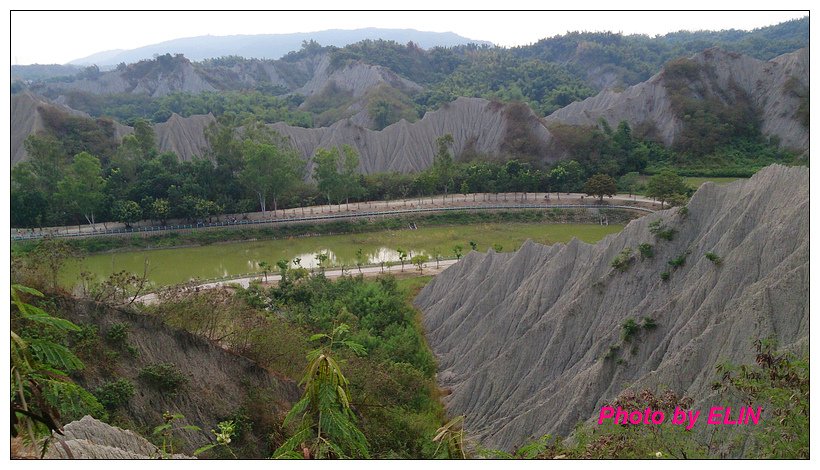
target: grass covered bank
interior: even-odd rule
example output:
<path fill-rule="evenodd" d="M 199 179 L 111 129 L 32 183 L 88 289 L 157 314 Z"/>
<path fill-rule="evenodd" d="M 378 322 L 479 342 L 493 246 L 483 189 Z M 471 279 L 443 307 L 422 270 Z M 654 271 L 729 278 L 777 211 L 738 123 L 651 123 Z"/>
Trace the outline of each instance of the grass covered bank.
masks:
<path fill-rule="evenodd" d="M 643 214 L 641 212 L 615 209 L 590 210 L 586 209 L 541 209 L 497 212 L 451 212 L 428 214 L 411 214 L 392 217 L 375 217 L 368 219 L 348 220 L 309 224 L 299 224 L 250 228 L 242 227 L 203 229 L 186 232 L 173 232 L 158 234 L 145 234 L 126 236 L 93 237 L 66 240 L 71 246 L 84 253 L 99 253 L 113 251 L 124 251 L 207 245 L 220 242 L 285 239 L 293 237 L 371 232 L 404 229 L 411 225 L 426 226 L 464 225 L 482 223 L 507 223 L 511 222 L 534 223 L 598 223 L 601 215 L 605 215 L 611 224 L 624 223 Z M 12 255 L 29 252 L 37 245 L 37 241 L 12 242 Z"/>

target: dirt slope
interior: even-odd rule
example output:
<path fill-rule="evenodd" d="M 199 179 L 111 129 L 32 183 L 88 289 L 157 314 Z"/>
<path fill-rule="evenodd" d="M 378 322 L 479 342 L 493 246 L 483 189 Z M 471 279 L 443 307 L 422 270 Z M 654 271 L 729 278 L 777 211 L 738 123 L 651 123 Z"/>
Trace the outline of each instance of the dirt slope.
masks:
<path fill-rule="evenodd" d="M 188 332 L 167 327 L 158 319 L 129 310 L 112 308 L 92 303 L 64 301 L 60 310 L 65 317 L 78 324 L 96 325 L 103 339 L 113 324 L 123 323 L 128 326 L 127 342 L 137 350 L 136 356 L 123 350 L 113 362 L 102 356 L 98 360 L 86 361 L 87 368 L 76 380 L 89 391 L 116 377 L 125 377 L 135 385 L 135 392 L 125 409 L 128 419 L 145 433 L 163 422 L 162 414 L 166 411 L 183 414 L 187 420 L 185 424 L 195 424 L 203 429 L 199 432 L 180 431 L 179 436 L 184 445 L 179 450 L 189 454 L 212 439 L 209 429 L 215 429 L 218 422 L 230 418 L 241 408 L 262 410 L 278 423 L 301 394 L 295 382 L 275 375 L 250 360 L 224 350 L 216 344 Z M 161 392 L 139 377 L 140 370 L 148 364 L 172 363 L 186 376 L 187 381 L 174 396 Z M 248 436 L 255 444 L 257 458 L 269 456 L 265 434 Z M 265 403 L 259 403 L 260 397 L 266 397 Z M 255 420 L 261 416 L 250 416 Z"/>
<path fill-rule="evenodd" d="M 160 152 L 173 152 L 183 161 L 188 161 L 196 157 L 205 157 L 209 147 L 205 135 L 205 131 L 211 124 L 217 122 L 213 114 L 203 115 L 196 115 L 185 118 L 175 113 L 165 122 L 154 125 L 157 147 Z"/>
<path fill-rule="evenodd" d="M 510 142 L 523 141 L 530 147 L 528 157 L 546 163 L 554 162 L 566 156 L 548 130 L 554 124 L 595 125 L 604 117 L 613 127 L 625 119 L 634 129 L 647 128 L 667 145 L 673 145 L 682 134 L 683 122 L 673 109 L 665 70 L 644 82 L 621 91 L 606 90 L 593 97 L 569 105 L 540 120 L 525 104 L 514 119 L 513 105 L 504 105 L 477 98 L 459 98 L 413 123 L 402 120 L 380 131 L 370 130 L 373 124 L 367 110 L 367 95 L 377 89 L 392 89 L 406 97 L 420 90 L 419 85 L 399 77 L 384 67 L 355 63 L 332 69 L 327 54 L 292 63 L 276 62 L 276 67 L 259 62 L 256 72 L 277 84 L 289 83 L 290 88 L 308 96 L 305 106 L 328 94 L 345 99 L 338 115 L 346 117 L 327 127 L 308 129 L 278 123 L 270 126 L 288 137 L 305 158 L 312 156 L 317 148 L 347 144 L 357 149 L 361 156 L 361 170 L 365 173 L 388 171 L 410 172 L 422 170 L 431 164 L 437 137 L 449 133 L 455 138 L 455 155 L 463 153 L 502 155 L 515 154 L 509 147 Z M 703 89 L 732 107 L 737 96 L 746 96 L 759 115 L 763 135 L 778 138 L 781 146 L 801 152 L 809 150 L 809 130 L 800 117 L 801 94 L 808 96 L 808 49 L 803 49 L 765 61 L 716 49 L 710 49 L 689 59 L 701 67 L 698 75 L 689 82 L 690 95 L 695 96 Z M 175 58 L 171 76 L 152 69 L 128 88 L 156 96 L 176 91 L 206 91 L 227 78 L 196 68 L 184 58 Z M 212 115 L 183 118 L 174 114 L 168 122 L 155 125 L 160 151 L 175 151 L 183 161 L 202 155 L 206 146 L 203 131 L 214 119 Z M 25 159 L 22 143 L 26 136 L 41 130 L 34 101 L 49 102 L 36 95 L 25 93 L 12 96 L 12 163 Z M 124 88 L 107 83 L 116 75 L 131 76 L 134 65 L 122 72 L 108 72 L 94 80 L 80 80 L 64 86 L 80 86 L 87 81 L 101 88 L 93 93 L 123 92 Z M 255 76 L 249 70 L 225 70 L 237 83 Z M 131 131 L 127 126 L 117 125 L 120 136 Z"/>
<path fill-rule="evenodd" d="M 692 198 L 685 218 L 675 208 L 631 221 L 622 232 L 591 245 L 574 240 L 566 245 L 543 246 L 528 242 L 516 254 L 472 253 L 437 277 L 417 296 L 416 305 L 423 311 L 428 340 L 440 363 L 439 383 L 453 392 L 445 401 L 450 414 L 466 414 L 466 429 L 486 446 L 510 449 L 545 433 L 568 434 L 576 423 L 590 418 L 599 407 L 628 387 L 670 388 L 696 398 L 695 408 L 708 403 L 716 364 L 727 359 L 736 363 L 753 361 L 753 339 L 774 336 L 783 348 L 808 348 L 809 322 L 809 169 L 802 167 L 789 168 L 775 165 L 760 171 L 752 179 L 721 187 L 706 182 Z M 639 243 L 654 244 L 654 258 L 642 261 L 637 254 L 626 272 L 615 271 L 609 264 L 626 247 L 636 253 Z M 640 322 L 646 316 L 658 323 L 654 330 L 641 330 L 631 343 L 623 341 L 621 324 L 630 317 Z M 678 232 L 672 241 L 659 240 L 650 233 L 650 223 L 657 220 Z M 674 270 L 667 262 L 688 252 L 683 266 Z M 705 258 L 707 251 L 716 253 L 724 260 L 720 266 Z M 621 346 L 610 359 L 604 358 L 612 345 Z M 659 274 L 669 270 L 671 278 L 664 283 Z"/>

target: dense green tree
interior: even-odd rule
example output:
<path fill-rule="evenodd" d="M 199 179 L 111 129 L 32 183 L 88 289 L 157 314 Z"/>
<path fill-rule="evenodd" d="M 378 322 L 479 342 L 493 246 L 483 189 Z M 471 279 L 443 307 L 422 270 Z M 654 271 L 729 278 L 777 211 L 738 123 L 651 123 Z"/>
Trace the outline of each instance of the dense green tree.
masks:
<path fill-rule="evenodd" d="M 69 208 L 84 217 L 93 228 L 95 221 L 95 212 L 99 211 L 104 200 L 104 193 L 105 181 L 101 175 L 101 166 L 98 158 L 87 153 L 83 152 L 76 156 L 66 175 L 57 185 L 58 198 Z"/>
<path fill-rule="evenodd" d="M 412 174 L 406 174 L 394 172 L 364 175 L 364 182 L 363 186 L 368 200 L 390 200 L 407 196 L 412 188 L 414 178 Z"/>
<path fill-rule="evenodd" d="M 143 214 L 140 205 L 133 201 L 127 201 L 119 200 L 114 202 L 112 213 L 116 220 L 123 223 L 129 228 L 132 224 L 140 220 L 141 220 Z"/>
<path fill-rule="evenodd" d="M 160 198 L 153 201 L 150 206 L 150 216 L 152 219 L 159 220 L 162 225 L 165 225 L 167 219 L 170 214 L 170 206 L 169 201 L 165 199 Z"/>
<path fill-rule="evenodd" d="M 437 152 L 434 157 L 431 169 L 432 175 L 436 182 L 436 189 L 443 189 L 445 197 L 454 184 L 455 168 L 452 155 L 450 150 L 453 146 L 454 140 L 452 134 L 446 134 L 436 139 Z"/>
<path fill-rule="evenodd" d="M 616 194 L 617 190 L 616 181 L 611 176 L 599 173 L 594 175 L 587 180 L 584 187 L 584 192 L 588 195 L 597 197 L 601 203 L 604 196 L 612 196 Z"/>
<path fill-rule="evenodd" d="M 429 260 L 429 256 L 425 254 L 416 254 L 411 259 L 411 264 L 415 265 L 418 269 L 420 273 L 422 273 L 424 264 Z"/>
<path fill-rule="evenodd" d="M 205 129 L 205 136 L 209 146 L 208 156 L 214 161 L 219 168 L 230 173 L 236 173 L 241 170 L 243 164 L 242 151 L 242 143 L 235 137 L 236 131 L 232 126 L 220 123 L 213 123 Z"/>
<path fill-rule="evenodd" d="M 145 119 L 138 119 L 133 123 L 134 131 L 134 135 L 137 141 L 143 156 L 145 158 L 151 157 L 157 153 L 156 138 L 153 126 Z"/>
<path fill-rule="evenodd" d="M 62 142 L 56 138 L 48 135 L 38 135 L 34 134 L 26 138 L 24 142 L 24 147 L 28 156 L 28 161 L 17 165 L 15 168 L 25 165 L 29 167 L 31 173 L 35 179 L 33 183 L 37 184 L 38 189 L 52 191 L 56 187 L 58 182 L 62 177 L 63 171 L 70 162 L 66 157 Z M 16 176 L 13 171 L 12 176 L 14 179 Z"/>
<path fill-rule="evenodd" d="M 319 192 L 324 196 L 329 204 L 340 202 L 344 192 L 344 183 L 338 169 L 339 167 L 339 153 L 338 148 L 328 149 L 318 148 L 313 158 L 314 166 L 314 179 L 316 180 Z"/>
<path fill-rule="evenodd" d="M 646 195 L 660 200 L 662 208 L 665 201 L 668 201 L 676 195 L 681 195 L 687 193 L 687 187 L 683 178 L 679 176 L 671 170 L 665 170 L 658 174 L 651 177 L 647 183 L 646 188 Z"/>
<path fill-rule="evenodd" d="M 343 200 L 349 203 L 350 198 L 358 198 L 365 194 L 365 190 L 361 183 L 362 179 L 359 173 L 359 154 L 351 147 L 346 145 L 329 149 L 318 148 L 314 156 L 314 176 L 319 192 L 324 195 L 329 203 L 339 203 Z"/>
<path fill-rule="evenodd" d="M 570 192 L 579 190 L 583 177 L 583 169 L 577 161 L 573 160 L 559 162 L 549 173 L 555 191 Z"/>
<path fill-rule="evenodd" d="M 284 140 L 267 142 L 249 139 L 243 142 L 244 168 L 240 177 L 242 184 L 256 195 L 263 213 L 266 211 L 266 202 L 269 197 L 273 200 L 275 213 L 277 210 L 277 200 L 299 180 L 304 169 L 304 164 L 297 152 L 290 147 Z"/>
<path fill-rule="evenodd" d="M 123 188 L 123 192 L 127 192 L 127 188 L 134 182 L 137 177 L 139 167 L 144 164 L 146 157 L 140 142 L 135 135 L 129 135 L 124 137 L 122 142 L 112 157 L 110 163 L 111 167 L 116 169 L 119 173 Z"/>
<path fill-rule="evenodd" d="M 38 227 L 42 227 L 45 219 L 49 210 L 49 206 L 48 202 L 41 192 L 34 190 L 30 190 L 12 189 L 10 205 L 13 209 L 11 211 L 11 223 L 12 227 L 25 227 L 29 228 Z"/>
<path fill-rule="evenodd" d="M 631 197 L 638 187 L 640 175 L 636 172 L 629 172 L 619 178 L 617 183 L 618 187 L 621 191 L 628 192 Z"/>
<path fill-rule="evenodd" d="M 368 106 L 368 112 L 373 122 L 374 130 L 381 130 L 399 120 L 399 115 L 396 104 L 385 98 L 376 98 L 378 99 L 371 100 Z"/>
<path fill-rule="evenodd" d="M 359 165 L 359 154 L 351 147 L 346 145 L 342 147 L 342 166 L 340 174 L 342 186 L 346 202 L 348 204 L 351 197 L 356 198 L 360 197 L 365 192 L 360 182 Z"/>

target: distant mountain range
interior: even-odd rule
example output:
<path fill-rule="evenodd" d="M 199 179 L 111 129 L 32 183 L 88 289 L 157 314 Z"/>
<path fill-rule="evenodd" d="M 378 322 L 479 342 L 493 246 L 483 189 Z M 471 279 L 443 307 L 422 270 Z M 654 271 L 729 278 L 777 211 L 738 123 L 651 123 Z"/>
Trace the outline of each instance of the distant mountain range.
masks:
<path fill-rule="evenodd" d="M 277 59 L 292 51 L 299 50 L 303 42 L 313 40 L 324 46 L 342 47 L 367 39 L 378 39 L 391 40 L 403 44 L 411 41 L 422 48 L 427 49 L 438 46 L 447 47 L 472 43 L 493 45 L 489 42 L 466 38 L 451 32 L 428 32 L 411 29 L 398 29 L 364 28 L 365 29 L 345 30 L 338 29 L 303 33 L 218 36 L 204 36 L 176 39 L 129 50 L 114 50 L 101 52 L 82 58 L 71 61 L 70 65 L 96 65 L 103 69 L 113 67 L 120 63 L 132 63 L 168 53 L 173 54 L 181 54 L 193 61 L 200 61 L 206 59 L 234 55 L 246 58 L 269 59 Z"/>

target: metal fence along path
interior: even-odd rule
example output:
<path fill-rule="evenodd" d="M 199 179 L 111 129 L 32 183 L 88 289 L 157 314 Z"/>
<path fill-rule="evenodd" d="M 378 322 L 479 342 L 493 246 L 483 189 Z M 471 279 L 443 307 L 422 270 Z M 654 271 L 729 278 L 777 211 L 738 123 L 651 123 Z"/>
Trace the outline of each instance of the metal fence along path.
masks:
<path fill-rule="evenodd" d="M 204 223 L 112 229 L 105 229 L 92 232 L 52 231 L 17 233 L 11 235 L 11 241 L 33 240 L 47 237 L 62 238 L 79 238 L 165 232 L 202 230 L 213 228 L 252 226 L 278 225 L 346 219 L 355 219 L 373 217 L 383 217 L 402 214 L 465 211 L 507 210 L 541 210 L 564 209 L 610 209 L 633 210 L 651 213 L 655 210 L 635 205 L 568 204 L 567 204 L 481 204 L 483 205 L 425 207 L 376 211 L 363 211 L 351 210 L 344 213 L 251 220 L 242 220 Z"/>

